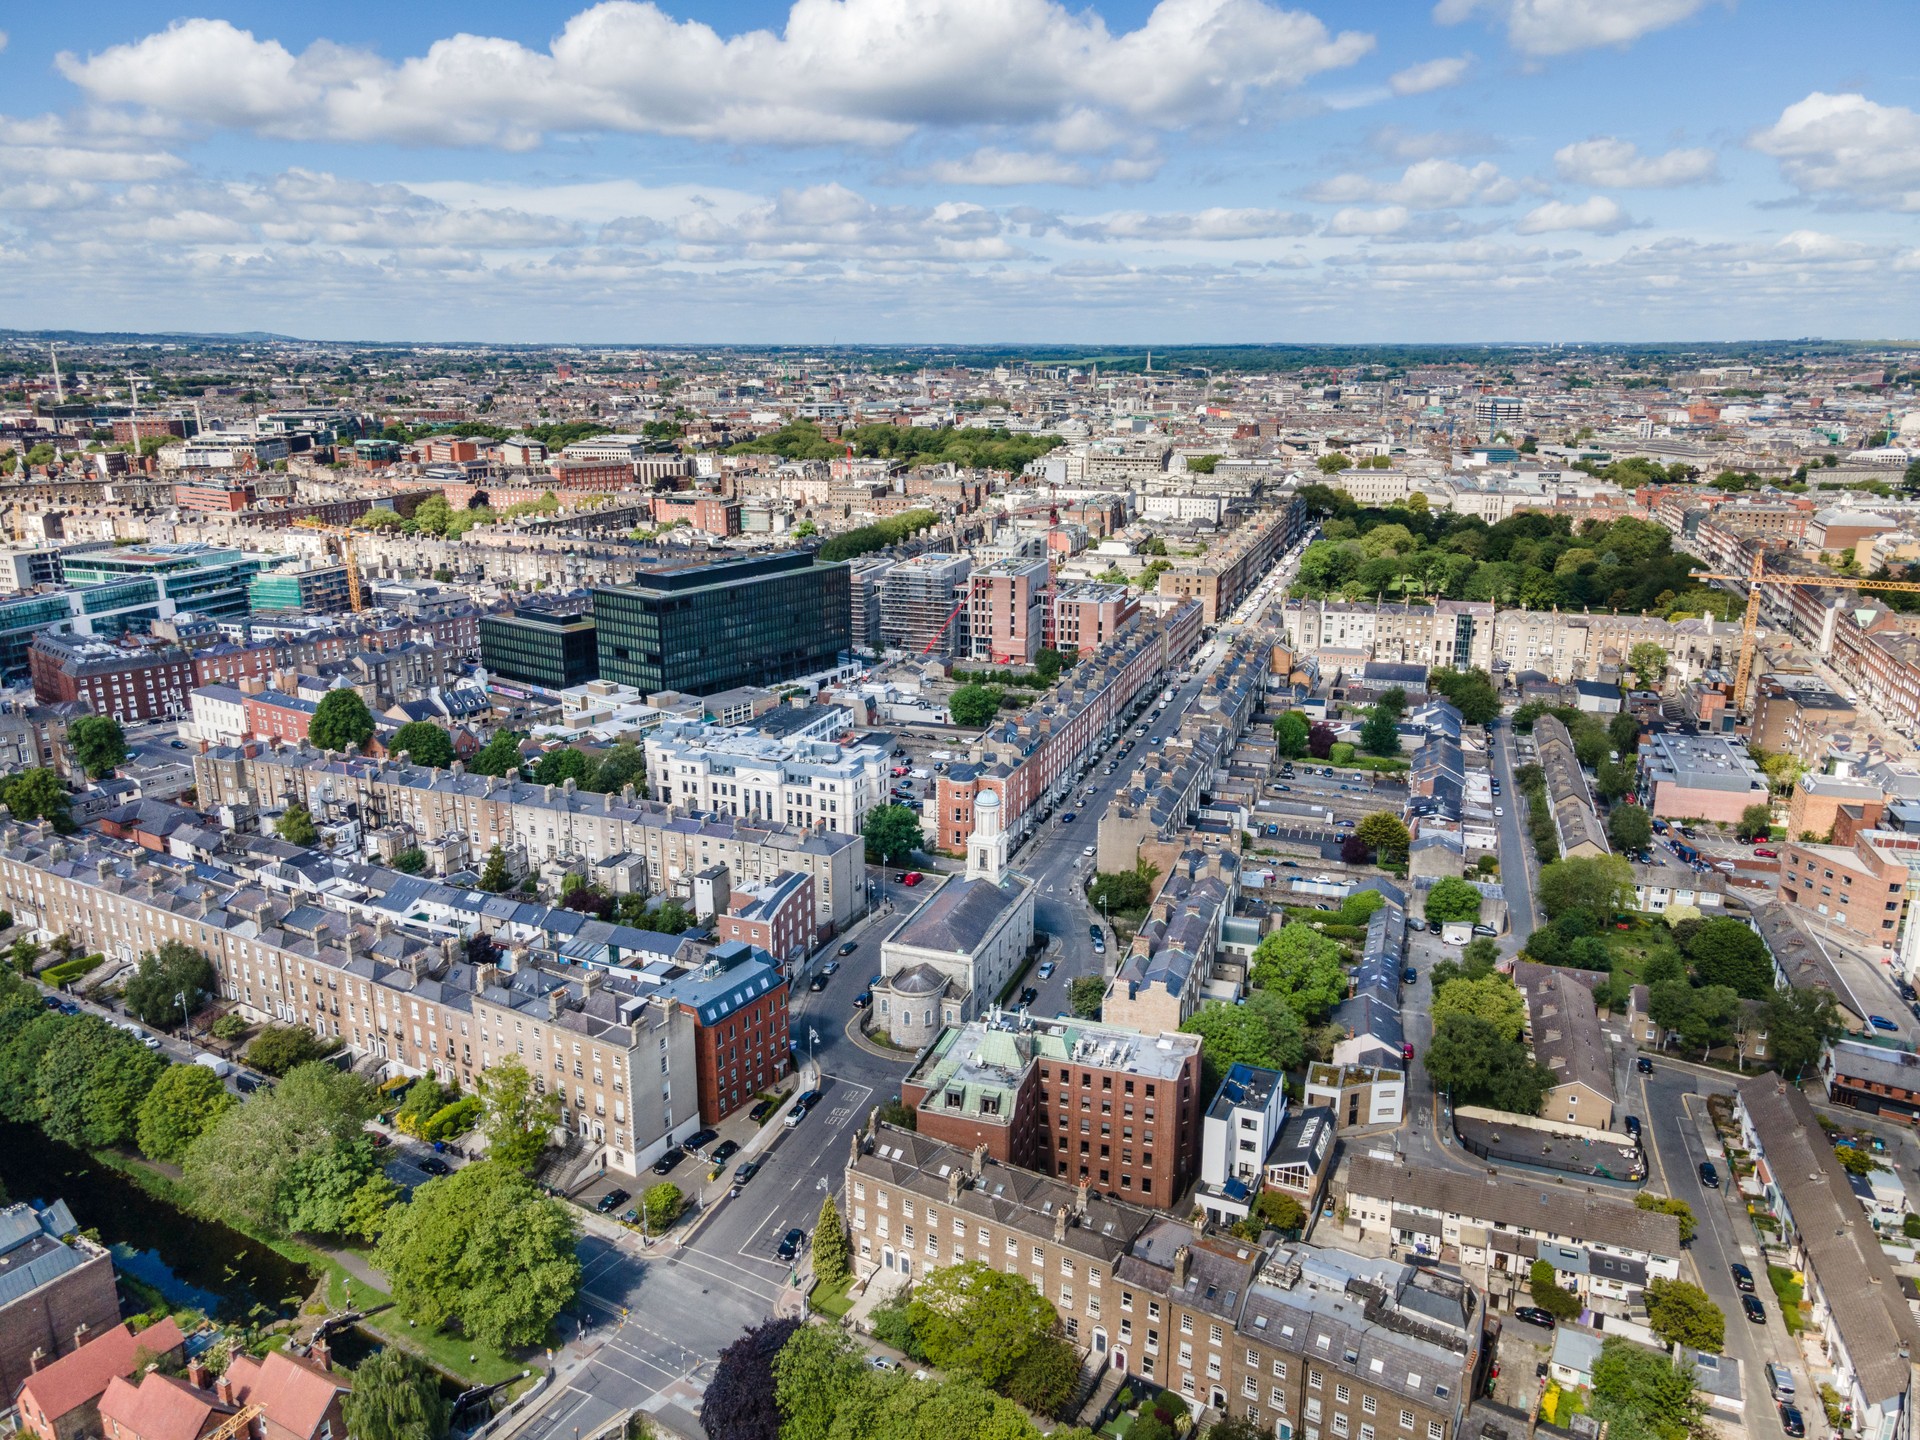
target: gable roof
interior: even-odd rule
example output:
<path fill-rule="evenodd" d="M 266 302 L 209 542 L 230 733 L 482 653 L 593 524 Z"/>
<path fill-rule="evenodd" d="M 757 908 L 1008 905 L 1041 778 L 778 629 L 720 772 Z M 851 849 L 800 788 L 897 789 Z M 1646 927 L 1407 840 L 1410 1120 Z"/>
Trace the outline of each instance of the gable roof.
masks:
<path fill-rule="evenodd" d="M 27 1378 L 20 1395 L 50 1421 L 54 1421 L 101 1397 L 113 1379 L 132 1374 L 136 1356 L 142 1348 L 159 1355 L 183 1346 L 184 1337 L 171 1315 L 137 1335 L 124 1323 L 111 1328 Z"/>
<path fill-rule="evenodd" d="M 270 1425 L 302 1437 L 314 1436 L 336 1396 L 350 1389 L 345 1381 L 315 1364 L 275 1350 L 258 1362 L 246 1356 L 236 1356 L 228 1371 L 238 1403 L 260 1405 Z"/>
<path fill-rule="evenodd" d="M 109 1382 L 99 1405 L 103 1420 L 113 1421 L 118 1431 L 128 1431 L 141 1440 L 196 1440 L 211 1424 L 217 1408 L 212 1397 L 175 1378 L 148 1371 L 137 1386 L 116 1375 Z M 229 1413 L 232 1407 L 220 1407 L 222 1413 Z"/>

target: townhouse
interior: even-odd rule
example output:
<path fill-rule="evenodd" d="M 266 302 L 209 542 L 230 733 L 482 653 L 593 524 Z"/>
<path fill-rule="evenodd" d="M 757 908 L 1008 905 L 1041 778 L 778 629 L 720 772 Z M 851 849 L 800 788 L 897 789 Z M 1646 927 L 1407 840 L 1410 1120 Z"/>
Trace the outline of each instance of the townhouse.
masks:
<path fill-rule="evenodd" d="M 872 739 L 844 746 L 832 740 L 769 734 L 754 726 L 716 728 L 701 722 L 669 720 L 648 733 L 644 741 L 650 794 L 688 811 L 703 811 L 858 835 L 870 810 L 887 802 L 888 746 Z M 842 732 L 852 725 L 852 714 L 838 707 L 820 707 L 841 717 L 832 729 Z M 772 715 L 796 713 L 786 706 Z"/>
<path fill-rule="evenodd" d="M 1303 650 L 1362 649 L 1374 660 L 1450 668 L 1490 668 L 1493 657 L 1495 610 L 1490 602 L 1440 600 L 1430 604 L 1376 603 L 1290 598 L 1283 609 L 1288 643 Z"/>
<path fill-rule="evenodd" d="M 1610 848 L 1587 782 L 1566 726 L 1555 716 L 1543 715 L 1534 724 L 1538 761 L 1543 771 L 1553 820 L 1562 857 L 1586 859 L 1609 855 Z"/>

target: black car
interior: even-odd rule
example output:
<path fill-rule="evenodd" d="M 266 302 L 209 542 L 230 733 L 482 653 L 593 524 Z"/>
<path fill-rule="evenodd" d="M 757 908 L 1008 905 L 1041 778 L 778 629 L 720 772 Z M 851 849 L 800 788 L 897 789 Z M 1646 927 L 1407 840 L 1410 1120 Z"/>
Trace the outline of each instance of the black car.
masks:
<path fill-rule="evenodd" d="M 777 1109 L 779 1104 L 778 1099 L 768 1098 L 756 1102 L 749 1112 L 750 1119 L 755 1123 L 761 1123 Z"/>
<path fill-rule="evenodd" d="M 1751 1293 L 1755 1291 L 1755 1282 L 1752 1272 L 1745 1264 L 1735 1262 L 1729 1268 L 1738 1290 L 1744 1293 Z"/>
<path fill-rule="evenodd" d="M 1794 1406 L 1781 1402 L 1778 1408 L 1783 1431 L 1789 1437 L 1798 1440 L 1805 1435 L 1805 1427 L 1802 1415 Z"/>
<path fill-rule="evenodd" d="M 1024 988 L 1019 992 L 1018 1004 L 1022 1006 L 1030 1005 L 1037 998 L 1038 992 L 1035 987 L 1029 986 Z"/>
<path fill-rule="evenodd" d="M 429 1175 L 438 1176 L 444 1176 L 451 1174 L 451 1167 L 444 1161 L 435 1156 L 429 1156 L 417 1161 L 418 1168 Z"/>
<path fill-rule="evenodd" d="M 797 1227 L 787 1231 L 776 1250 L 779 1259 L 791 1261 L 796 1258 L 806 1239 L 805 1231 Z"/>
<path fill-rule="evenodd" d="M 1641 1056 L 1636 1058 L 1636 1070 L 1642 1074 L 1650 1074 L 1654 1071 L 1650 1057 Z"/>
<path fill-rule="evenodd" d="M 817 974 L 810 980 L 808 988 L 811 993 L 818 993 L 824 991 L 828 986 L 830 977 L 823 974 Z"/>
<path fill-rule="evenodd" d="M 1090 939 L 1100 941 L 1104 939 L 1104 935 L 1100 926 L 1096 925 L 1089 925 L 1089 932 Z"/>
<path fill-rule="evenodd" d="M 1516 1318 L 1531 1324 L 1545 1328 L 1554 1328 L 1556 1324 L 1554 1317 L 1544 1309 L 1536 1306 L 1518 1307 L 1514 1313 Z"/>
<path fill-rule="evenodd" d="M 1742 1309 L 1748 1321 L 1757 1324 L 1764 1324 L 1766 1319 L 1766 1311 L 1764 1305 L 1753 1295 L 1748 1294 L 1741 1297 Z"/>
<path fill-rule="evenodd" d="M 839 947 L 837 953 L 843 956 L 852 954 L 857 948 L 857 942 L 851 941 L 845 941 Z"/>
<path fill-rule="evenodd" d="M 653 1172 L 660 1175 L 668 1174 L 685 1159 L 686 1151 L 676 1146 L 668 1149 L 655 1161 L 652 1167 Z"/>
<path fill-rule="evenodd" d="M 712 1164 L 716 1167 L 722 1166 L 736 1154 L 741 1148 L 737 1142 L 728 1140 L 715 1147 L 709 1158 Z"/>
<path fill-rule="evenodd" d="M 1638 1116 L 1629 1114 L 1624 1118 L 1624 1128 L 1629 1135 L 1637 1140 L 1642 1136 L 1642 1122 Z"/>
<path fill-rule="evenodd" d="M 718 1139 L 718 1132 L 710 1128 L 702 1128 L 682 1142 L 683 1149 L 690 1154 L 697 1154 L 706 1146 Z"/>
<path fill-rule="evenodd" d="M 746 1184 L 757 1174 L 763 1162 L 756 1160 L 750 1160 L 737 1166 L 733 1178 L 733 1183 L 737 1186 Z"/>
<path fill-rule="evenodd" d="M 1710 1161 L 1702 1161 L 1699 1166 L 1698 1171 L 1700 1182 L 1706 1189 L 1719 1189 L 1719 1179 L 1716 1167 Z"/>
<path fill-rule="evenodd" d="M 631 1198 L 629 1192 L 618 1188 L 614 1188 L 601 1197 L 596 1206 L 599 1213 L 604 1214 L 610 1213 Z"/>
<path fill-rule="evenodd" d="M 872 995 L 871 990 L 863 990 L 860 994 L 856 995 L 852 1003 L 855 1009 L 864 1009 L 872 1004 Z"/>

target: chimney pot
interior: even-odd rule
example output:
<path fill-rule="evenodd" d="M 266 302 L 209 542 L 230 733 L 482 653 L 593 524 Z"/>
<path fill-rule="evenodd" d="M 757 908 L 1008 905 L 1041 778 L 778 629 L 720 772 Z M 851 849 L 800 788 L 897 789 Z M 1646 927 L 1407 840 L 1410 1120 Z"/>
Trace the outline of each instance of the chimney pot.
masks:
<path fill-rule="evenodd" d="M 205 1364 L 196 1356 L 188 1365 L 186 1375 L 188 1383 L 196 1389 L 204 1390 L 208 1388 L 210 1376 Z"/>
<path fill-rule="evenodd" d="M 233 1401 L 233 1384 L 229 1375 L 223 1373 L 216 1382 L 216 1395 L 220 1403 L 224 1405 L 231 1405 Z"/>

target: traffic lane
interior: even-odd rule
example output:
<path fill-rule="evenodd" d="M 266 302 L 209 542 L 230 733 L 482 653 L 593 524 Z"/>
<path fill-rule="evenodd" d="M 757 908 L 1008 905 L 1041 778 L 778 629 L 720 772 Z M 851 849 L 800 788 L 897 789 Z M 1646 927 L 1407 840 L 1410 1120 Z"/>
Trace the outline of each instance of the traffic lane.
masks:
<path fill-rule="evenodd" d="M 1500 838 L 1501 879 L 1509 908 L 1510 936 L 1517 946 L 1524 946 L 1536 925 L 1531 868 L 1530 841 L 1520 821 L 1524 807 L 1513 775 L 1517 740 L 1504 716 L 1495 720 L 1491 733 L 1494 768 L 1502 782 L 1503 798 L 1514 802 L 1500 806 L 1507 813 L 1496 817 L 1496 830 Z M 1517 864 L 1519 871 L 1519 884 L 1515 884 L 1509 869 Z"/>

